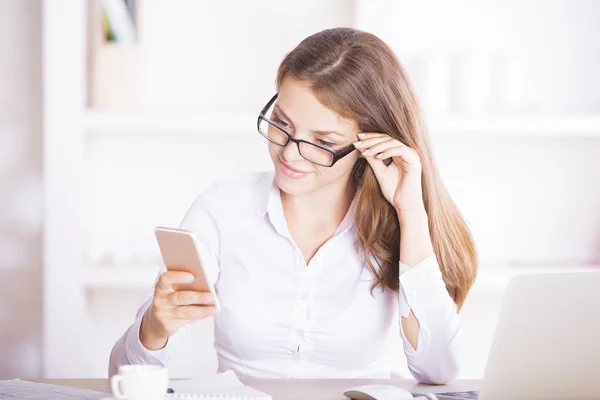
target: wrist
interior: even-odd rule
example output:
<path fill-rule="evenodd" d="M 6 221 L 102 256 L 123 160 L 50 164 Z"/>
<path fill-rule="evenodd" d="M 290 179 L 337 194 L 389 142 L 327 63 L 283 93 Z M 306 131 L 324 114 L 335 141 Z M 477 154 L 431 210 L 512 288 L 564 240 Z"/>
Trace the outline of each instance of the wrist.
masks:
<path fill-rule="evenodd" d="M 141 326 L 140 324 L 139 339 L 143 347 L 150 351 L 155 351 L 163 349 L 166 345 L 168 341 L 168 336 L 161 335 L 157 334 L 156 330 L 152 329 L 152 315 L 150 314 L 148 309 L 142 319 Z"/>
<path fill-rule="evenodd" d="M 411 209 L 396 209 L 396 211 L 400 225 L 417 223 L 428 223 L 428 215 L 424 207 L 422 207 Z"/>

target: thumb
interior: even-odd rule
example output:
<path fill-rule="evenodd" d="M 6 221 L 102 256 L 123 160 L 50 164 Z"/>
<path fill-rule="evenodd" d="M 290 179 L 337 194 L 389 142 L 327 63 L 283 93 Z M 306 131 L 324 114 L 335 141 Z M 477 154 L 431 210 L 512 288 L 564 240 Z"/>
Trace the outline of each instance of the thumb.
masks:
<path fill-rule="evenodd" d="M 380 180 L 380 179 L 384 172 L 387 167 L 383 160 L 378 159 L 374 156 L 364 156 L 368 163 L 372 169 L 377 179 Z"/>

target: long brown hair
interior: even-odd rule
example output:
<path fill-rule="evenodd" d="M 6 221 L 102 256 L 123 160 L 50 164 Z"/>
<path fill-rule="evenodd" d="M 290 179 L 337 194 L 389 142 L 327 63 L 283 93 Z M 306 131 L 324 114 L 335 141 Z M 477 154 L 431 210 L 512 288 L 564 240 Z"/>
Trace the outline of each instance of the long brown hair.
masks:
<path fill-rule="evenodd" d="M 415 150 L 420 157 L 422 166 L 422 183 L 424 202 L 429 221 L 429 230 L 433 246 L 448 292 L 460 309 L 476 276 L 477 260 L 475 248 L 470 232 L 459 211 L 442 182 L 433 159 L 430 142 L 414 91 L 405 71 L 391 49 L 376 35 L 350 28 L 337 28 L 321 31 L 306 38 L 284 58 L 278 70 L 277 87 L 288 77 L 308 83 L 320 102 L 345 117 L 356 121 L 361 132 L 379 132 L 387 134 Z M 374 285 L 399 291 L 400 228 L 395 209 L 384 199 L 375 176 L 365 159 L 359 158 L 353 168 L 351 182 L 356 191 L 357 201 L 355 220 L 361 251 L 376 280 Z"/>

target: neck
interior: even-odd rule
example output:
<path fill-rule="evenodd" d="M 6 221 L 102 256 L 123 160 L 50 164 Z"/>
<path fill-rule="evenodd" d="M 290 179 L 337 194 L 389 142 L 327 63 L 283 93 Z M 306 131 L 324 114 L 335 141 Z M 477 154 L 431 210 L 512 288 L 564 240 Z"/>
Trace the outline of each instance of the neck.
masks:
<path fill-rule="evenodd" d="M 339 225 L 348 211 L 352 201 L 353 193 L 350 185 L 346 181 L 339 184 L 330 185 L 314 192 L 303 195 L 291 195 L 281 192 L 281 198 L 284 214 L 288 218 L 308 224 L 330 224 L 336 227 Z"/>

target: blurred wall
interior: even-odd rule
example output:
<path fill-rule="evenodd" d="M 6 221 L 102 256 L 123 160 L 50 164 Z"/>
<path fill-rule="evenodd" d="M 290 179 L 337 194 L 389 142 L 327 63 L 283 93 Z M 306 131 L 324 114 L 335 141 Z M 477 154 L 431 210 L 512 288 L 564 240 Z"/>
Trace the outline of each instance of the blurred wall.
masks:
<path fill-rule="evenodd" d="M 42 289 L 42 210 L 41 206 L 42 190 L 41 78 L 41 2 L 37 0 L 0 0 L 0 7 L 0 330 L 0 378 L 37 376 L 41 371 Z"/>

